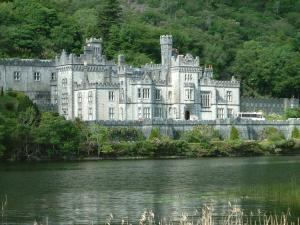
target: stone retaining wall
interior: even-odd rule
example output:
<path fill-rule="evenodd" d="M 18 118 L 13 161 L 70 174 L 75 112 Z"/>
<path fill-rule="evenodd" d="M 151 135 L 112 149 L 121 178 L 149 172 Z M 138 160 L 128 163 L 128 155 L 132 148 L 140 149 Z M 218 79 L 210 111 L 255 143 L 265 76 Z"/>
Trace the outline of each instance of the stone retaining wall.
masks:
<path fill-rule="evenodd" d="M 231 127 L 234 126 L 239 130 L 240 136 L 244 139 L 254 140 L 259 138 L 264 128 L 269 127 L 274 127 L 281 131 L 285 136 L 285 137 L 290 139 L 293 128 L 296 127 L 300 130 L 300 119 L 293 119 L 278 121 L 265 121 L 243 120 L 238 120 L 227 119 L 223 120 L 203 121 L 186 121 L 164 120 L 155 120 L 133 121 L 92 121 L 88 123 L 97 123 L 109 127 L 130 127 L 134 128 L 141 129 L 145 135 L 149 135 L 152 128 L 156 127 L 160 128 L 161 133 L 172 136 L 178 131 L 184 131 L 189 130 L 198 125 L 205 125 L 212 126 L 216 129 L 220 131 L 221 135 L 225 138 L 229 138 Z"/>

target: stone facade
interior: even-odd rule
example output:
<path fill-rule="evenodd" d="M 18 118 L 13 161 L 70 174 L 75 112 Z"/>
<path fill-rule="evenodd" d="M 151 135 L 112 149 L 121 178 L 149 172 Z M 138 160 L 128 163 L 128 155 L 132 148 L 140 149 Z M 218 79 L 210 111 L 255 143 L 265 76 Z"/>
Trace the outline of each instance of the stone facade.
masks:
<path fill-rule="evenodd" d="M 50 99 L 51 99 L 50 90 L 50 82 L 55 79 L 56 75 L 56 69 L 54 60 L 46 60 L 24 59 L 0 59 L 0 87 L 3 87 L 4 90 L 13 90 L 25 92 L 35 103 L 42 106 L 47 109 L 51 108 Z"/>
<path fill-rule="evenodd" d="M 240 110 L 240 83 L 233 78 L 229 81 L 219 81 L 213 79 L 213 66 L 201 67 L 199 58 L 188 54 L 179 56 L 173 49 L 173 40 L 171 35 L 164 35 L 160 37 L 161 53 L 161 64 L 147 64 L 139 68 L 135 68 L 125 63 L 125 56 L 119 55 L 117 63 L 108 60 L 102 53 L 102 40 L 93 38 L 87 40 L 83 54 L 79 56 L 68 54 L 64 51 L 53 60 L 38 60 L 10 59 L 0 61 L 0 84 L 5 90 L 12 89 L 25 92 L 39 105 L 47 104 L 52 106 L 56 106 L 59 113 L 69 119 L 80 118 L 85 121 L 114 120 L 128 121 L 133 120 L 164 120 L 168 119 L 179 120 L 210 120 L 230 118 L 236 117 Z"/>
<path fill-rule="evenodd" d="M 101 40 L 91 39 L 87 41 L 84 54 L 78 57 L 64 53 L 57 59 L 57 75 L 58 104 L 59 113 L 65 116 L 69 119 L 80 118 L 86 121 L 109 120 L 149 120 L 153 119 L 196 120 L 207 120 L 221 118 L 235 117 L 239 111 L 240 101 L 240 83 L 233 78 L 229 81 L 218 81 L 213 79 L 213 67 L 201 68 L 198 57 L 190 55 L 176 55 L 172 50 L 172 36 L 166 35 L 160 37 L 161 51 L 161 64 L 147 64 L 140 68 L 134 68 L 126 64 L 124 56 L 120 55 L 117 64 L 106 60 L 101 51 Z"/>
<path fill-rule="evenodd" d="M 241 111 L 244 112 L 256 112 L 261 111 L 267 114 L 276 113 L 276 114 L 280 114 L 284 113 L 286 109 L 299 107 L 299 99 L 293 98 L 290 99 L 286 98 L 259 98 L 241 97 Z"/>
<path fill-rule="evenodd" d="M 97 121 L 96 123 L 100 124 L 107 127 L 129 127 L 139 129 L 148 137 L 153 128 L 159 128 L 161 134 L 173 136 L 179 131 L 179 132 L 191 130 L 194 127 L 200 125 L 206 125 L 212 127 L 220 132 L 221 136 L 225 139 L 229 138 L 232 126 L 234 126 L 239 132 L 240 137 L 245 140 L 259 140 L 264 129 L 270 127 L 274 127 L 284 134 L 285 138 L 287 139 L 291 138 L 292 131 L 296 126 L 300 131 L 300 119 L 292 119 L 277 121 L 264 121 L 250 120 L 228 119 L 221 119 L 206 121 L 175 121 L 171 119 L 163 120 L 155 120 L 135 121 Z M 94 121 L 89 123 L 95 123 Z"/>

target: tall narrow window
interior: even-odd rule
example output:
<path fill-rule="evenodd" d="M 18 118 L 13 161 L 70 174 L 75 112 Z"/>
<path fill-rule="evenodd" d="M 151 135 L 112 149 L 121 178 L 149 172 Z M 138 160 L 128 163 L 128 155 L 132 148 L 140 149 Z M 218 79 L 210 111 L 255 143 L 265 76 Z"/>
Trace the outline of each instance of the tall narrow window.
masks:
<path fill-rule="evenodd" d="M 109 91 L 109 101 L 114 101 L 115 99 L 115 95 L 114 91 Z"/>
<path fill-rule="evenodd" d="M 142 108 L 140 107 L 138 107 L 138 117 L 139 119 L 142 118 Z"/>
<path fill-rule="evenodd" d="M 41 76 L 40 72 L 34 72 L 33 77 L 34 77 L 34 81 L 40 81 L 41 80 Z"/>
<path fill-rule="evenodd" d="M 233 118 L 234 114 L 233 116 L 233 109 L 232 108 L 228 108 L 227 111 L 227 117 L 229 118 Z"/>
<path fill-rule="evenodd" d="M 224 108 L 218 108 L 217 111 L 217 118 L 219 119 L 223 119 L 224 117 Z"/>
<path fill-rule="evenodd" d="M 120 93 L 120 100 L 124 100 L 124 90 L 125 89 L 121 88 Z"/>
<path fill-rule="evenodd" d="M 210 97 L 210 92 L 201 92 L 201 104 L 203 108 L 209 108 L 211 106 Z"/>
<path fill-rule="evenodd" d="M 143 98 L 145 99 L 149 99 L 150 97 L 150 89 L 148 88 L 144 88 L 143 91 Z"/>
<path fill-rule="evenodd" d="M 185 89 L 185 99 L 188 100 L 194 100 L 194 90 L 192 89 Z"/>
<path fill-rule="evenodd" d="M 143 110 L 143 114 L 144 118 L 148 118 L 146 119 L 150 118 L 150 107 L 144 107 Z"/>
<path fill-rule="evenodd" d="M 141 88 L 139 88 L 137 89 L 138 93 L 138 98 L 140 99 L 142 97 Z"/>
<path fill-rule="evenodd" d="M 21 78 L 21 72 L 19 71 L 15 71 L 13 75 L 15 81 L 19 81 Z"/>
<path fill-rule="evenodd" d="M 89 120 L 92 120 L 93 118 L 93 111 L 92 107 L 89 107 L 88 110 L 88 114 Z"/>
<path fill-rule="evenodd" d="M 232 100 L 232 91 L 227 91 L 226 94 L 226 98 L 228 102 L 231 102 Z"/>
<path fill-rule="evenodd" d="M 109 118 L 110 120 L 114 120 L 114 108 L 109 108 Z"/>
<path fill-rule="evenodd" d="M 82 103 L 82 93 L 79 92 L 78 95 L 78 103 Z"/>
<path fill-rule="evenodd" d="M 67 79 L 65 78 L 63 79 L 62 80 L 62 86 L 65 87 L 67 86 Z"/>
<path fill-rule="evenodd" d="M 155 107 L 154 110 L 154 117 L 159 118 L 163 117 L 162 116 L 162 108 L 160 107 Z"/>
<path fill-rule="evenodd" d="M 53 71 L 51 74 L 51 79 L 52 81 L 56 80 L 56 75 Z"/>
<path fill-rule="evenodd" d="M 156 89 L 155 92 L 155 99 L 157 100 L 161 100 L 161 89 Z"/>
<path fill-rule="evenodd" d="M 93 94 L 92 91 L 89 91 L 88 94 L 88 102 L 92 102 L 93 98 Z"/>

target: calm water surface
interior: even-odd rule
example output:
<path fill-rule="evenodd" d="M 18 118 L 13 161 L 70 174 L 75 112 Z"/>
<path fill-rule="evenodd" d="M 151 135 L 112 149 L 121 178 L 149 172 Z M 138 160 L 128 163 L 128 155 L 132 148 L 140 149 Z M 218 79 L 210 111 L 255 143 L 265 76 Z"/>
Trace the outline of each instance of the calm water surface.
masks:
<path fill-rule="evenodd" d="M 214 207 L 216 214 L 221 215 L 226 210 L 229 200 L 240 206 L 247 211 L 257 211 L 257 209 L 275 212 L 279 212 L 290 207 L 294 216 L 300 216 L 299 205 L 288 201 L 278 203 L 260 196 L 253 198 L 243 194 L 238 194 L 237 190 L 252 187 L 266 188 L 280 186 L 293 182 L 293 191 L 299 191 L 300 171 L 300 156 L 288 157 L 234 158 L 183 160 L 145 160 L 135 161 L 131 160 L 70 163 L 9 164 L 0 164 L 0 197 L 3 201 L 5 194 L 8 198 L 8 205 L 1 220 L 8 224 L 32 224 L 35 219 L 44 221 L 48 218 L 48 224 L 87 224 L 91 221 L 103 223 L 109 214 L 114 213 L 116 220 L 120 221 L 122 217 L 128 217 L 131 222 L 137 221 L 144 209 L 152 209 L 157 217 L 170 216 L 174 219 L 183 212 L 194 213 L 196 209 L 207 203 Z"/>

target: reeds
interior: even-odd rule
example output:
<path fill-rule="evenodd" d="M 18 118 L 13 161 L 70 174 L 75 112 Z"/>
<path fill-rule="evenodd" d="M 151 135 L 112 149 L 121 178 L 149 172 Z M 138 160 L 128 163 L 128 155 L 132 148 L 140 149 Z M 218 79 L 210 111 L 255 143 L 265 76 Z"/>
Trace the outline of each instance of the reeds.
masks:
<path fill-rule="evenodd" d="M 231 202 L 228 202 L 228 206 L 224 216 L 214 216 L 214 211 L 213 207 L 208 205 L 204 205 L 200 210 L 195 210 L 194 215 L 189 215 L 186 213 L 182 213 L 179 218 L 167 219 L 166 218 L 156 219 L 153 210 L 145 210 L 141 215 L 139 220 L 134 223 L 130 223 L 128 218 L 122 218 L 120 221 L 114 220 L 114 215 L 110 214 L 105 221 L 104 225 L 134 225 L 132 224 L 141 225 L 300 225 L 300 218 L 292 219 L 291 215 L 289 210 L 280 214 L 270 215 L 263 213 L 259 210 L 255 214 L 251 211 L 250 215 L 246 215 L 240 207 L 236 205 L 232 205 Z M 2 221 L 1 225 L 7 224 L 7 221 L 4 221 L 6 206 L 7 208 L 7 195 L 1 203 L 1 213 Z M 48 225 L 48 217 L 45 223 L 39 223 L 35 220 L 32 225 Z M 92 221 L 91 221 L 87 224 L 92 225 L 98 225 Z"/>

